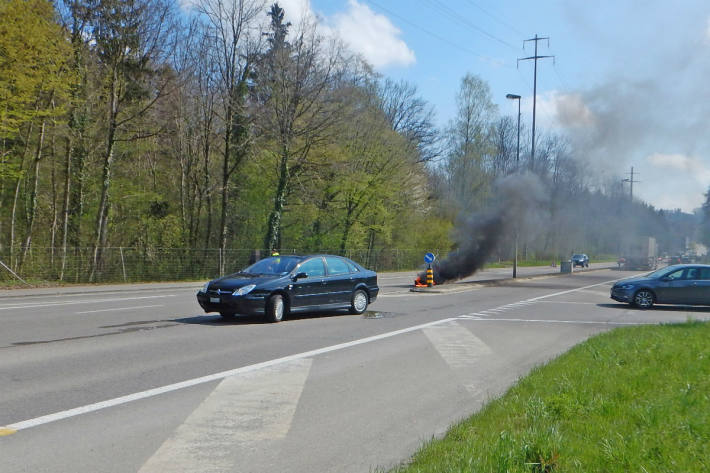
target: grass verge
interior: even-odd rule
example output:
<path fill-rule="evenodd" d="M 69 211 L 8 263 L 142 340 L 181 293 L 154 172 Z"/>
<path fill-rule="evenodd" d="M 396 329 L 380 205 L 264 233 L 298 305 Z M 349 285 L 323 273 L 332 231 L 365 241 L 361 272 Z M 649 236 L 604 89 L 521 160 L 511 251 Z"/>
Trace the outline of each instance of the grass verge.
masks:
<path fill-rule="evenodd" d="M 502 397 L 491 402 L 478 413 L 453 427 L 442 440 L 433 440 L 416 453 L 410 463 L 392 471 L 399 473 L 428 472 L 619 472 L 710 472 L 710 324 L 690 321 L 686 323 L 622 328 L 593 337 L 522 379 Z"/>

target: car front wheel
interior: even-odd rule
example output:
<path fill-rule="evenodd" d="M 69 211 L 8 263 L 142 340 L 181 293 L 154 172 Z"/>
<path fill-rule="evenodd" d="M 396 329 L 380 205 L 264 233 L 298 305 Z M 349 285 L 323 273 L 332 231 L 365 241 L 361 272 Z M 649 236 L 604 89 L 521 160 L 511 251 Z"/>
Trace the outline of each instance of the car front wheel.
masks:
<path fill-rule="evenodd" d="M 234 320 L 235 318 L 235 312 L 221 311 L 220 314 L 221 317 L 226 320 Z"/>
<path fill-rule="evenodd" d="M 368 303 L 368 296 L 366 292 L 361 289 L 357 289 L 352 295 L 350 312 L 353 314 L 362 314 L 367 309 Z"/>
<path fill-rule="evenodd" d="M 647 309 L 652 307 L 654 303 L 654 294 L 650 291 L 646 289 L 641 289 L 634 294 L 633 300 L 633 304 L 642 309 Z"/>
<path fill-rule="evenodd" d="M 266 309 L 266 317 L 269 322 L 276 323 L 282 321 L 286 310 L 284 301 L 283 296 L 276 294 L 270 297 L 267 302 Z"/>

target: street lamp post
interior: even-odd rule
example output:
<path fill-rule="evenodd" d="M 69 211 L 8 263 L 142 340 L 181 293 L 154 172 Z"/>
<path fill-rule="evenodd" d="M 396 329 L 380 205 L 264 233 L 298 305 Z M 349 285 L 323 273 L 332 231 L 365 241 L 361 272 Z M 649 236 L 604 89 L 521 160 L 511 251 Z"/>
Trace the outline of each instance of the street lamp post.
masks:
<path fill-rule="evenodd" d="M 518 102 L 517 132 L 516 164 L 516 173 L 519 169 L 520 140 L 520 124 L 521 110 L 520 112 L 521 97 L 520 95 L 512 94 L 507 94 L 506 99 L 517 100 Z M 517 278 L 517 270 L 518 248 L 518 226 L 516 221 L 514 252 L 513 278 Z"/>
<path fill-rule="evenodd" d="M 521 112 L 520 108 L 521 96 L 513 94 L 507 94 L 506 97 L 507 99 L 516 100 L 518 101 L 518 106 L 517 129 L 517 138 L 516 161 L 516 171 L 518 166 L 519 161 L 520 145 L 520 122 Z"/>

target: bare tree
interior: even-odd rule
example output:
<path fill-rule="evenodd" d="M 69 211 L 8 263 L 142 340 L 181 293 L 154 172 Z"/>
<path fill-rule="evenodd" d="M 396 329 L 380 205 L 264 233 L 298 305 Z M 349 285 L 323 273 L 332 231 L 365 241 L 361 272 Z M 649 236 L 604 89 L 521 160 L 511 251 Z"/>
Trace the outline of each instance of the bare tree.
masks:
<path fill-rule="evenodd" d="M 434 107 L 426 102 L 418 93 L 416 86 L 403 80 L 396 82 L 388 78 L 378 85 L 377 90 L 380 101 L 380 106 L 393 130 L 405 137 L 412 147 L 412 152 L 417 154 L 417 162 L 429 162 L 439 157 L 442 152 L 439 133 L 434 123 L 435 119 Z"/>
<path fill-rule="evenodd" d="M 250 152 L 251 142 L 250 118 L 247 114 L 246 105 L 247 92 L 256 52 L 259 46 L 258 35 L 253 34 L 258 18 L 259 13 L 263 10 L 264 2 L 259 0 L 201 0 L 198 4 L 198 9 L 207 22 L 207 35 L 211 42 L 211 60 L 216 64 L 222 110 L 222 120 L 224 125 L 221 191 L 220 248 L 224 250 L 227 244 L 227 223 L 231 177 Z"/>
<path fill-rule="evenodd" d="M 347 67 L 342 55 L 342 47 L 336 42 L 329 43 L 317 33 L 316 28 L 306 20 L 298 28 L 290 43 L 286 39 L 282 10 L 271 9 L 272 26 L 270 34 L 270 47 L 262 59 L 257 77 L 257 102 L 263 109 L 261 128 L 265 139 L 271 143 L 270 151 L 277 160 L 277 187 L 264 241 L 265 248 L 270 251 L 278 248 L 281 235 L 282 216 L 293 180 L 304 171 L 311 147 L 326 137 L 328 131 L 342 119 L 343 101 L 338 94 L 339 86 L 346 77 Z M 326 49 L 327 43 L 332 48 Z"/>
<path fill-rule="evenodd" d="M 127 2 L 116 0 L 103 0 L 94 11 L 92 28 L 97 56 L 101 62 L 106 85 L 106 117 L 105 144 L 102 160 L 101 194 L 96 217 L 96 226 L 91 279 L 100 266 L 102 257 L 102 249 L 106 246 L 112 172 L 112 168 L 115 157 L 115 145 L 122 134 L 131 133 L 129 125 L 146 114 L 164 95 L 175 76 L 171 74 L 160 74 L 160 67 L 167 63 L 175 44 L 175 34 L 174 3 L 167 0 L 134 0 Z M 141 138 L 135 135 L 130 138 Z"/>
<path fill-rule="evenodd" d="M 448 129 L 448 155 L 445 164 L 445 169 L 450 197 L 461 208 L 469 210 L 476 209 L 483 205 L 490 181 L 485 168 L 485 158 L 491 151 L 491 126 L 496 114 L 496 107 L 492 102 L 490 89 L 487 83 L 474 75 L 468 74 L 461 80 L 461 87 L 457 95 L 457 112 Z"/>

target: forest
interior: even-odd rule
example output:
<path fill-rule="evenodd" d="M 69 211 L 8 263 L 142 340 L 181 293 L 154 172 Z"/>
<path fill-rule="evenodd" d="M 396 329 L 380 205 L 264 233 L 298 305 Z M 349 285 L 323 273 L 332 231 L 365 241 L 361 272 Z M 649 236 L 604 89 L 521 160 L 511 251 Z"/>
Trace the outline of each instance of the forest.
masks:
<path fill-rule="evenodd" d="M 695 214 L 655 208 L 631 197 L 621 178 L 601 179 L 582 149 L 574 149 L 561 133 L 537 131 L 533 155 L 530 130 L 523 123 L 518 147 L 517 117 L 500 115 L 487 82 L 473 72 L 461 78 L 456 97 L 457 113 L 445 126 L 438 125 L 435 108 L 421 96 L 415 84 L 389 79 L 306 19 L 300 24 L 287 23 L 281 6 L 257 0 L 195 0 L 188 12 L 172 0 L 0 0 L 0 263 L 0 280 L 13 280 L 12 273 L 29 280 L 84 282 L 205 278 L 234 271 L 259 252 L 340 253 L 376 270 L 415 269 L 429 250 L 443 257 L 483 230 L 474 223 L 492 212 L 506 212 L 507 225 L 485 231 L 496 232 L 490 262 L 511 260 L 516 234 L 523 260 L 558 261 L 579 250 L 594 258 L 617 257 L 624 242 L 643 234 L 656 237 L 663 252 L 682 251 L 688 239 L 708 240 L 709 203 Z M 501 187 L 516 189 L 515 201 L 500 195 Z M 499 205 L 503 201 L 518 210 L 510 213 Z"/>

